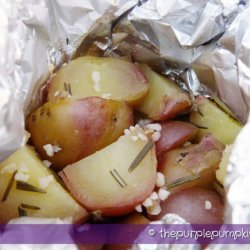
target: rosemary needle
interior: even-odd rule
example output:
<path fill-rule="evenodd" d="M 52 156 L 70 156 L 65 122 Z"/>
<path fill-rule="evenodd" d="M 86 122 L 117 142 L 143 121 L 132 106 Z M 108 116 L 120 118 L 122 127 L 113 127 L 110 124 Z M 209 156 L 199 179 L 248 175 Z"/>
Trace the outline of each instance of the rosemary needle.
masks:
<path fill-rule="evenodd" d="M 16 176 L 17 171 L 15 171 L 12 175 L 8 184 L 1 200 L 1 202 L 3 202 L 7 199 L 11 189 L 14 182 L 15 174 Z"/>
<path fill-rule="evenodd" d="M 18 206 L 18 211 L 19 217 L 27 216 L 27 211 L 23 208 L 20 206 Z"/>
<path fill-rule="evenodd" d="M 130 166 L 128 170 L 130 172 L 132 172 L 139 164 L 143 159 L 148 152 L 153 146 L 154 145 L 152 140 L 150 138 L 147 143 L 144 147 L 139 153 L 133 161 Z"/>
<path fill-rule="evenodd" d="M 40 188 L 38 188 L 28 183 L 21 181 L 16 181 L 16 189 L 24 191 L 35 192 L 42 193 L 46 193 L 46 191 Z"/>
<path fill-rule="evenodd" d="M 32 205 L 23 203 L 21 203 L 21 208 L 26 209 L 36 210 L 40 210 L 41 208 L 37 206 Z"/>
<path fill-rule="evenodd" d="M 114 170 L 110 170 L 110 173 L 112 176 L 117 182 L 121 187 L 126 187 L 127 185 L 127 184 L 124 180 L 120 175 L 116 169 L 112 169 Z"/>
<path fill-rule="evenodd" d="M 200 178 L 200 175 L 198 174 L 194 175 L 193 175 L 180 178 L 166 185 L 166 188 L 169 189 L 173 188 L 180 185 L 185 184 L 189 182 L 193 181 Z"/>

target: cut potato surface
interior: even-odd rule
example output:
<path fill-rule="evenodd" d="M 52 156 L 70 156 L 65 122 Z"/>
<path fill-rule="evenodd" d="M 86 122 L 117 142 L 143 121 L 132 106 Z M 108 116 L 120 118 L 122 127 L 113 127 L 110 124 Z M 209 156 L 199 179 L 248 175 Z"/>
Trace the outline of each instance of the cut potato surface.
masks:
<path fill-rule="evenodd" d="M 100 210 L 103 215 L 112 216 L 116 216 L 126 214 L 134 210 L 134 207 L 139 204 L 152 193 L 155 186 L 156 178 L 156 164 L 157 166 L 155 151 L 152 141 L 148 139 L 141 128 L 135 128 L 135 130 L 129 134 L 120 137 L 118 141 L 92 155 L 85 158 L 80 161 L 66 167 L 59 174 L 75 198 L 82 204 L 91 211 Z M 147 153 L 134 169 L 129 169 L 131 164 L 143 149 L 151 143 L 152 147 L 148 147 Z M 139 136 L 136 141 L 132 140 L 132 136 Z"/>
<path fill-rule="evenodd" d="M 53 100 L 61 91 L 66 91 L 78 98 L 90 97 L 91 96 L 96 96 L 122 101 L 126 101 L 132 105 L 136 104 L 142 100 L 148 92 L 148 86 L 147 81 L 140 69 L 133 63 L 123 60 L 111 58 L 84 56 L 86 57 L 80 57 L 72 61 L 60 69 L 56 74 L 49 87 L 48 94 L 48 100 Z"/>
<path fill-rule="evenodd" d="M 36 110 L 28 117 L 26 126 L 31 135 L 31 139 L 41 157 L 53 163 L 53 167 L 60 169 L 89 155 L 117 140 L 123 133 L 124 129 L 133 124 L 133 114 L 131 108 L 124 102 L 103 99 L 98 97 L 91 97 L 82 99 L 66 98 L 48 102 Z"/>
<path fill-rule="evenodd" d="M 233 144 L 229 145 L 228 144 L 223 152 L 223 154 L 222 159 L 219 165 L 219 169 L 216 172 L 216 177 L 219 182 L 223 185 L 224 185 L 225 178 L 227 173 L 227 167 L 229 163 L 229 158 L 230 158 L 233 147 Z"/>
<path fill-rule="evenodd" d="M 173 80 L 166 78 L 158 74 L 153 71 L 146 65 L 140 65 L 140 68 L 144 73 L 148 80 L 149 84 L 149 93 L 140 105 L 139 105 L 137 109 L 148 116 L 148 118 L 159 121 L 169 119 L 175 117 L 179 114 L 185 111 L 189 108 L 191 104 L 191 100 L 183 90 L 181 90 Z"/>
<path fill-rule="evenodd" d="M 198 132 L 197 136 L 197 140 L 201 140 L 206 133 L 212 133 L 212 135 L 226 145 L 228 144 L 232 144 L 235 140 L 242 127 L 240 123 L 233 119 L 227 114 L 223 111 L 215 104 L 204 96 L 200 96 L 196 98 L 197 106 L 199 112 L 193 111 L 190 115 L 190 121 L 199 127 L 201 127 Z"/>
<path fill-rule="evenodd" d="M 45 167 L 32 148 L 26 146 L 18 150 L 7 159 L 0 164 L 0 195 L 1 199 L 0 204 L 0 223 L 6 223 L 10 220 L 19 216 L 18 209 L 27 214 L 26 216 L 48 218 L 65 218 L 72 217 L 74 223 L 86 220 L 89 213 L 75 201 L 64 189 L 55 178 L 51 171 Z M 41 191 L 38 192 L 25 191 L 17 189 L 17 181 L 27 183 Z M 15 175 L 11 188 L 6 194 L 7 187 L 13 175 Z M 31 188 L 29 185 L 29 191 Z"/>
<path fill-rule="evenodd" d="M 190 146 L 172 150 L 166 153 L 162 158 L 159 163 L 158 171 L 163 172 L 167 184 L 171 184 L 181 178 L 187 178 L 191 176 L 200 175 L 199 179 L 188 182 L 187 183 L 177 187 L 174 189 L 183 189 L 188 187 L 197 186 L 211 186 L 215 178 L 215 171 L 218 169 L 224 147 L 224 145 L 209 134 L 208 133 L 198 145 L 190 145 Z"/>

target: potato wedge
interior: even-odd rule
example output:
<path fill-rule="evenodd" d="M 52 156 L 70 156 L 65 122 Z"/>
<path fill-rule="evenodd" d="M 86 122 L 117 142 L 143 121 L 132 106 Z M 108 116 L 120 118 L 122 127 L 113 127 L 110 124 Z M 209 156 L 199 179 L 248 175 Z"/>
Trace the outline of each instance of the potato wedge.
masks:
<path fill-rule="evenodd" d="M 63 169 L 59 174 L 74 197 L 91 211 L 100 210 L 104 216 L 117 216 L 126 214 L 134 210 L 134 207 L 139 204 L 151 194 L 155 186 L 156 178 L 156 164 L 157 166 L 155 151 L 152 141 L 148 139 L 141 128 L 136 128 L 131 134 L 125 135 L 119 138 L 120 139 L 107 147 Z M 145 157 L 141 160 L 133 171 L 129 171 L 130 165 L 146 145 L 152 145 L 152 148 L 149 147 Z M 131 136 L 136 136 L 139 135 L 138 140 L 133 141 Z"/>
<path fill-rule="evenodd" d="M 73 218 L 73 222 L 79 222 L 87 219 L 88 213 L 84 208 L 79 205 L 61 185 L 51 171 L 45 166 L 31 147 L 26 146 L 21 148 L 0 164 L 0 199 L 1 197 L 0 206 L 0 223 L 6 223 L 10 220 L 19 216 L 18 210 L 21 210 L 29 216 L 33 217 L 62 218 L 60 219 L 71 217 Z M 23 189 L 17 189 L 17 181 L 25 182 L 41 190 L 38 192 L 26 191 Z M 14 180 L 8 193 L 6 195 L 6 189 L 14 175 Z M 30 187 L 28 190 L 32 190 Z"/>
<path fill-rule="evenodd" d="M 103 99 L 98 97 L 88 97 L 90 98 L 79 99 L 67 98 L 48 102 L 33 112 L 27 119 L 27 129 L 31 134 L 31 139 L 42 158 L 50 161 L 56 169 L 60 169 L 71 163 L 75 162 L 93 153 L 117 140 L 119 136 L 123 134 L 124 129 L 133 124 L 133 115 L 130 107 L 124 102 Z"/>
<path fill-rule="evenodd" d="M 137 110 L 147 115 L 151 119 L 161 121 L 176 117 L 176 116 L 185 111 L 190 107 L 191 101 L 187 94 L 182 90 L 177 85 L 173 80 L 166 78 L 158 74 L 153 71 L 146 65 L 140 65 L 140 69 L 142 70 L 149 82 L 149 93 L 143 101 L 137 108 Z"/>
<path fill-rule="evenodd" d="M 81 98 L 93 96 L 97 96 L 121 101 L 127 101 L 129 104 L 134 105 L 140 102 L 145 97 L 148 92 L 148 86 L 147 81 L 140 69 L 133 63 L 123 60 L 112 58 L 86 56 L 84 57 L 80 57 L 72 61 L 60 69 L 56 74 L 49 86 L 48 95 L 48 101 L 53 99 L 61 92 L 65 90 L 77 98 Z"/>
<path fill-rule="evenodd" d="M 169 122 L 164 122 L 160 123 L 161 125 L 161 132 L 160 130 L 161 135 L 160 139 L 156 142 L 156 150 L 158 160 L 165 152 L 166 152 L 174 148 L 176 148 L 180 146 L 186 142 L 193 139 L 196 134 L 198 130 L 197 127 L 189 123 L 180 121 L 167 121 Z"/>
<path fill-rule="evenodd" d="M 199 186 L 208 186 L 212 184 L 215 179 L 215 172 L 218 168 L 220 163 L 224 146 L 222 143 L 215 139 L 208 133 L 198 145 L 192 145 L 172 150 L 163 155 L 162 159 L 160 160 L 158 170 L 164 174 L 165 178 L 167 184 L 170 184 L 181 178 L 193 176 L 199 174 L 201 178 L 176 187 L 175 190 L 180 189 L 184 189 L 188 187 Z"/>
<path fill-rule="evenodd" d="M 193 111 L 190 115 L 190 122 L 196 125 L 200 128 L 197 135 L 197 140 L 200 141 L 206 133 L 212 133 L 212 135 L 226 145 L 227 144 L 232 144 L 235 140 L 242 127 L 242 125 L 227 114 L 223 111 L 215 104 L 204 96 L 197 96 L 196 101 L 198 106 L 197 107 L 199 112 Z"/>

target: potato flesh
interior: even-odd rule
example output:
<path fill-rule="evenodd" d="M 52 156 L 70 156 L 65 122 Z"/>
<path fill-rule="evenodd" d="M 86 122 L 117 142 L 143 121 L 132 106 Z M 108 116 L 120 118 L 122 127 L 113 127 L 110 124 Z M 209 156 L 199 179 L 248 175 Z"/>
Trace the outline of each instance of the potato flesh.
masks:
<path fill-rule="evenodd" d="M 168 184 L 172 183 L 180 178 L 192 176 L 199 174 L 200 178 L 177 187 L 175 190 L 180 189 L 184 189 L 188 187 L 199 186 L 210 186 L 215 179 L 215 172 L 219 165 L 224 147 L 222 143 L 215 139 L 210 135 L 206 135 L 203 139 L 200 144 L 196 145 L 191 145 L 187 147 L 184 147 L 167 152 L 160 161 L 158 170 L 163 173 Z"/>
<path fill-rule="evenodd" d="M 149 151 L 137 167 L 130 173 L 128 169 L 130 165 L 142 149 L 148 142 L 140 139 L 136 141 L 131 141 L 131 134 L 136 136 L 139 132 L 143 134 L 143 130 L 138 128 L 129 135 L 125 135 L 119 138 L 119 140 L 109 146 L 94 154 L 85 158 L 78 162 L 68 166 L 61 171 L 59 174 L 63 179 L 74 197 L 82 204 L 92 211 L 101 210 L 103 215 L 112 215 L 114 216 L 126 214 L 134 210 L 134 207 L 142 202 L 146 198 L 149 196 L 154 188 L 156 180 L 156 159 L 154 147 Z M 110 172 L 113 168 L 117 170 L 119 174 L 124 180 L 128 186 L 123 187 L 117 182 Z"/>
<path fill-rule="evenodd" d="M 197 103 L 199 112 L 193 111 L 190 115 L 190 121 L 198 126 L 206 128 L 200 128 L 197 135 L 197 140 L 200 141 L 206 133 L 212 133 L 212 135 L 226 145 L 227 144 L 232 144 L 235 140 L 242 127 L 242 125 L 238 122 L 233 119 L 227 114 L 223 111 L 215 104 L 211 101 L 203 96 L 200 96 L 196 98 Z"/>
<path fill-rule="evenodd" d="M 230 158 L 233 147 L 233 144 L 229 145 L 228 144 L 223 152 L 223 154 L 222 159 L 219 165 L 219 169 L 216 172 L 216 177 L 219 182 L 223 185 L 224 185 L 225 178 L 227 173 L 227 167 L 229 163 L 229 158 Z"/>
<path fill-rule="evenodd" d="M 46 193 L 41 193 L 25 191 L 16 189 L 16 182 L 15 180 L 7 198 L 4 202 L 0 202 L 0 223 L 6 223 L 10 220 L 19 216 L 18 211 L 18 207 L 22 203 L 39 207 L 42 209 L 38 210 L 26 209 L 27 215 L 32 217 L 53 218 L 65 218 L 72 217 L 74 222 L 78 222 L 86 219 L 88 215 L 87 211 L 76 202 L 64 189 L 54 177 L 53 180 L 47 187 L 43 187 L 43 189 Z M 53 174 L 49 169 L 45 167 L 34 151 L 34 150 L 27 146 L 17 150 L 17 151 L 3 162 L 0 165 L 0 197 L 2 198 L 10 179 L 13 174 L 12 171 L 6 172 L 10 165 L 15 166 L 21 170 L 20 165 L 28 169 L 26 174 L 30 177 L 26 182 L 36 187 L 40 187 L 39 179 L 48 177 Z"/>
<path fill-rule="evenodd" d="M 147 78 L 149 82 L 149 93 L 143 101 L 137 108 L 140 112 L 145 113 L 150 119 L 157 120 L 164 120 L 172 118 L 185 111 L 186 111 L 191 104 L 189 97 L 181 90 L 173 80 L 164 77 L 158 74 L 153 71 L 146 65 L 140 65 L 140 68 L 143 72 Z"/>
<path fill-rule="evenodd" d="M 42 158 L 51 161 L 56 169 L 60 169 L 89 155 L 117 140 L 119 136 L 123 134 L 124 129 L 133 124 L 133 115 L 131 110 L 126 103 L 112 100 L 107 100 L 97 97 L 88 97 L 90 98 L 78 99 L 69 98 L 48 102 L 33 112 L 27 119 L 27 128 L 31 135 L 31 139 Z M 44 148 L 47 144 L 60 146 L 61 150 L 52 156 L 48 155 Z"/>
<path fill-rule="evenodd" d="M 79 98 L 94 96 L 104 97 L 105 96 L 110 99 L 122 101 L 126 101 L 132 105 L 137 104 L 148 92 L 148 86 L 147 81 L 142 72 L 138 68 L 137 66 L 130 62 L 113 58 L 102 58 L 87 56 L 83 57 L 79 57 L 60 69 L 56 74 L 49 87 L 48 100 L 54 99 L 58 92 L 65 91 L 64 83 L 70 84 L 72 95 Z"/>

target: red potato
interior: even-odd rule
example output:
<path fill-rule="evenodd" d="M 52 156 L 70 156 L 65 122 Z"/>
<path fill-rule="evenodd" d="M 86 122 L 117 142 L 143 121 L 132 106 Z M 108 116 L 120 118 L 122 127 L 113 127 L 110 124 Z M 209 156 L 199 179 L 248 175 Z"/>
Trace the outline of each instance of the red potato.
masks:
<path fill-rule="evenodd" d="M 18 212 L 20 208 L 30 217 L 41 218 L 59 218 L 63 219 L 68 218 L 72 218 L 72 223 L 80 223 L 86 221 L 89 216 L 89 212 L 79 205 L 61 185 L 58 181 L 58 177 L 49 169 L 45 166 L 33 148 L 25 146 L 19 149 L 6 159 L 0 163 L 0 221 L 1 225 L 7 223 L 12 219 L 20 216 Z M 24 189 L 20 188 L 17 188 L 18 181 L 22 181 L 22 183 L 28 185 L 29 188 Z M 14 181 L 6 197 L 5 194 L 14 175 Z M 40 192 L 34 192 L 34 188 L 40 190 Z"/>
<path fill-rule="evenodd" d="M 200 128 L 195 139 L 198 141 L 200 141 L 206 133 L 211 133 L 215 138 L 219 140 L 226 145 L 229 144 L 233 144 L 237 136 L 242 128 L 242 124 L 231 117 L 213 102 L 207 98 L 203 96 L 196 97 L 197 111 L 192 111 L 190 114 L 190 122 L 196 125 Z"/>
<path fill-rule="evenodd" d="M 158 170 L 164 174 L 166 182 L 169 184 L 181 178 L 192 176 L 199 174 L 200 178 L 194 181 L 189 182 L 183 185 L 176 188 L 176 190 L 194 186 L 206 186 L 211 185 L 212 182 L 215 181 L 215 173 L 218 167 L 221 160 L 223 149 L 224 151 L 224 145 L 209 134 L 208 133 L 198 145 L 192 145 L 172 150 L 166 153 L 161 159 L 158 165 Z"/>
<path fill-rule="evenodd" d="M 90 211 L 100 210 L 103 216 L 118 216 L 127 214 L 134 210 L 135 206 L 143 202 L 152 192 L 155 186 L 156 178 L 156 170 L 157 164 L 154 145 L 148 152 L 132 172 L 128 170 L 131 164 L 146 145 L 150 145 L 152 142 L 148 140 L 143 140 L 146 136 L 141 128 L 136 128 L 131 134 L 122 136 L 117 141 L 103 149 L 63 169 L 59 174 L 70 191 L 75 198 Z M 140 135 L 143 139 L 138 138 L 135 142 L 131 138 L 131 136 L 136 136 Z"/>
<path fill-rule="evenodd" d="M 142 70 L 148 80 L 149 89 L 149 93 L 137 108 L 137 110 L 147 115 L 147 117 L 153 120 L 158 121 L 162 121 L 173 118 L 186 111 L 191 107 L 191 101 L 188 95 L 178 86 L 176 82 L 175 82 L 169 78 L 164 77 L 158 74 L 152 70 L 146 65 L 139 65 L 141 70 Z"/>
<path fill-rule="evenodd" d="M 158 160 L 165 152 L 166 152 L 174 148 L 176 148 L 180 146 L 194 137 L 198 131 L 197 127 L 189 123 L 180 121 L 167 121 L 169 122 L 164 122 L 160 123 L 161 125 L 161 132 L 160 130 L 161 135 L 160 139 L 156 142 L 156 150 Z"/>
<path fill-rule="evenodd" d="M 147 80 L 141 70 L 134 64 L 128 61 L 115 58 L 84 56 L 85 57 L 80 57 L 70 62 L 66 65 L 60 68 L 56 73 L 55 77 L 53 78 L 48 90 L 48 100 L 53 100 L 60 92 L 66 91 L 78 98 L 83 98 L 93 96 L 97 96 L 109 99 L 128 102 L 131 105 L 137 105 L 148 93 L 148 88 Z"/>
<path fill-rule="evenodd" d="M 171 194 L 166 201 L 161 204 L 162 211 L 159 215 L 155 216 L 150 216 L 150 220 L 158 220 L 168 213 L 173 213 L 178 215 L 185 219 L 188 222 L 192 224 L 223 224 L 223 218 L 224 206 L 222 201 L 219 195 L 215 192 L 211 190 L 199 187 L 195 187 L 188 189 L 184 190 Z"/>
<path fill-rule="evenodd" d="M 53 166 L 58 169 L 61 169 L 67 165 L 77 161 L 95 152 L 117 140 L 123 133 L 124 129 L 133 124 L 133 114 L 131 108 L 124 102 L 103 99 L 98 97 L 90 97 L 88 98 L 80 99 L 66 98 L 48 102 L 33 112 L 27 119 L 27 129 L 31 135 L 31 139 L 36 149 L 43 158 L 53 163 Z M 54 153 L 46 151 L 45 145 L 56 146 L 59 151 Z"/>

